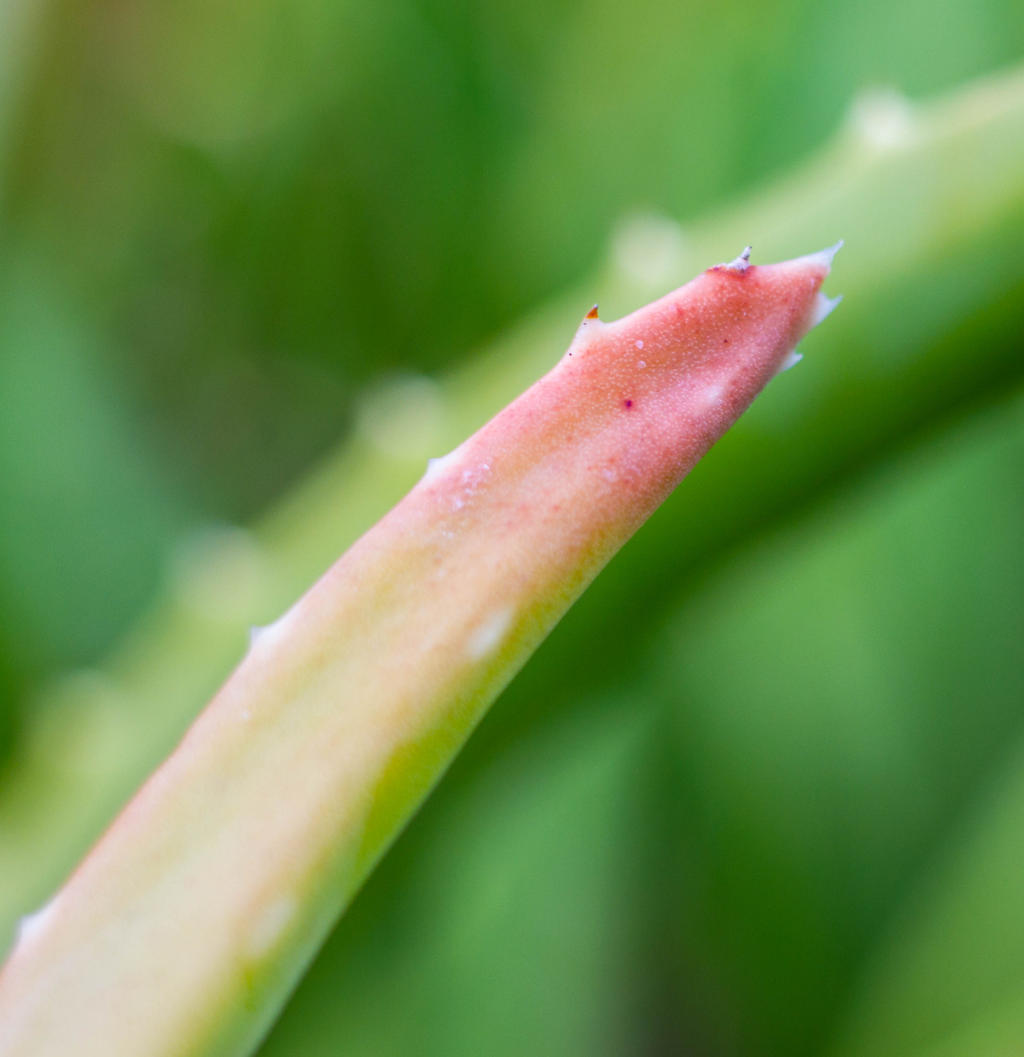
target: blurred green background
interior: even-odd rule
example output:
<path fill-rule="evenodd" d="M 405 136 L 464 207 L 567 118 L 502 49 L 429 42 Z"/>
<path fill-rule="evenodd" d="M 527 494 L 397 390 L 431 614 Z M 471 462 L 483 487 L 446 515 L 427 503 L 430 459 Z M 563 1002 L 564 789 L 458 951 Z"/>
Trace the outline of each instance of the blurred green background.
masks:
<path fill-rule="evenodd" d="M 1024 7 L 1016 0 L 776 0 L 466 3 L 457 0 L 178 2 L 0 0 L 0 913 L 6 929 L 48 895 L 130 789 L 166 750 L 244 649 L 245 627 L 271 618 L 438 455 L 558 356 L 595 295 L 611 319 L 753 242 L 757 261 L 848 240 L 827 288 L 847 302 L 806 344 L 807 360 L 773 387 L 574 610 L 507 693 L 343 921 L 266 1044 L 266 1054 L 947 1055 L 1024 1053 L 1024 77 Z"/>

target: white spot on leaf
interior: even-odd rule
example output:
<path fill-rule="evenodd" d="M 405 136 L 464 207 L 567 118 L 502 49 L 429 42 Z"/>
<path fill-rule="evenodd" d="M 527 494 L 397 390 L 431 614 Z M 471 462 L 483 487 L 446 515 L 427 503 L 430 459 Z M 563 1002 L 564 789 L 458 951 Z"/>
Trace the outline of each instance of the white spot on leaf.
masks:
<path fill-rule="evenodd" d="M 912 103 L 905 95 L 893 88 L 876 88 L 865 92 L 855 99 L 850 110 L 848 122 L 854 133 L 866 147 L 879 151 L 887 151 L 909 146 L 914 140 L 917 128 L 917 120 Z"/>
<path fill-rule="evenodd" d="M 469 503 L 484 484 L 491 473 L 491 466 L 489 462 L 482 462 L 475 466 L 468 467 L 462 471 L 460 478 L 460 486 L 458 490 L 453 496 L 451 502 L 452 511 L 459 511 Z"/>
<path fill-rule="evenodd" d="M 486 618 L 471 632 L 467 645 L 467 652 L 472 660 L 480 660 L 492 653 L 497 649 L 508 630 L 511 624 L 513 614 L 511 609 L 506 608 L 494 612 Z"/>

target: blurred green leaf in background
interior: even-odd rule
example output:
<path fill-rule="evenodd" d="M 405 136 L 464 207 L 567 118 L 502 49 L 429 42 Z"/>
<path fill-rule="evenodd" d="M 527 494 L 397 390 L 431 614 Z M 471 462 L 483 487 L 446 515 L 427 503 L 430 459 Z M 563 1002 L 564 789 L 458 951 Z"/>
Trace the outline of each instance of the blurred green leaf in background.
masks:
<path fill-rule="evenodd" d="M 612 319 L 752 242 L 762 262 L 848 239 L 830 285 L 847 303 L 806 345 L 807 361 L 777 383 L 600 580 L 507 693 L 348 914 L 265 1045 L 267 1055 L 359 1053 L 897 1057 L 1003 1057 L 1024 1051 L 1024 558 L 1024 72 L 1024 7 L 1014 0 L 834 0 L 457 3 L 453 0 L 184 2 L 0 1 L 0 918 L 6 930 L 48 895 L 138 780 L 167 750 L 243 650 L 245 626 L 272 618 L 439 455 L 554 361 L 595 296 Z"/>

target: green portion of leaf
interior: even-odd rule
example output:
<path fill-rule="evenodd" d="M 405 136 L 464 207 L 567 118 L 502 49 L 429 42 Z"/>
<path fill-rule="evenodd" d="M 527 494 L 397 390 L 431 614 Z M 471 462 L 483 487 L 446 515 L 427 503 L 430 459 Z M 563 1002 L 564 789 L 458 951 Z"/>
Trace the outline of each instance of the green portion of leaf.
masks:
<path fill-rule="evenodd" d="M 596 710 L 582 725 L 560 725 L 521 747 L 478 784 L 472 801 L 447 799 L 412 839 L 418 872 L 414 878 L 385 864 L 383 884 L 373 884 L 326 948 L 316 970 L 265 1050 L 270 1053 L 332 1054 L 343 1037 L 347 1053 L 391 1052 L 516 1054 L 535 1047 L 567 1053 L 614 1053 L 626 1043 L 624 1009 L 629 971 L 629 919 L 621 914 L 633 869 L 621 849 L 631 845 L 650 734 L 643 715 L 623 718 L 618 700 Z"/>

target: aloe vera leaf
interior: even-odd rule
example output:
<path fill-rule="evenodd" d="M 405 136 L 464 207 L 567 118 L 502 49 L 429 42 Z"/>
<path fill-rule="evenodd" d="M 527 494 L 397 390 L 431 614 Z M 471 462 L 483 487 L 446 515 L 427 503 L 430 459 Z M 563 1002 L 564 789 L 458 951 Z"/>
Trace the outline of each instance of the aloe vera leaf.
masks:
<path fill-rule="evenodd" d="M 453 1057 L 494 1049 L 546 1050 L 541 1025 L 561 1041 L 581 1008 L 604 1046 L 583 1028 L 558 1053 L 679 1052 L 821 1054 L 832 1037 L 869 947 L 902 902 L 918 903 L 915 875 L 929 876 L 951 834 L 950 823 L 977 794 L 1015 723 L 1022 688 L 1005 600 L 1024 597 L 1013 555 L 1022 513 L 1014 471 L 1021 465 L 1024 388 L 1002 409 L 988 407 L 873 471 L 786 527 L 731 556 L 727 568 L 686 592 L 666 627 L 650 629 L 616 682 L 572 712 L 557 708 L 531 730 L 504 737 L 515 701 L 502 699 L 333 934 L 265 1043 L 266 1054 L 333 1054 L 342 1038 L 357 1053 L 414 1051 Z M 659 750 L 628 764 L 633 777 L 620 795 L 634 805 L 627 837 L 616 833 L 618 854 L 605 868 L 621 880 L 612 904 L 590 922 L 593 944 L 624 928 L 629 936 L 606 962 L 600 951 L 535 927 L 566 904 L 565 872 L 584 907 L 607 880 L 572 862 L 592 821 L 585 805 L 570 812 L 555 793 L 553 737 L 590 744 L 595 722 L 622 723 L 637 715 L 658 722 L 651 741 Z M 515 968 L 530 978 L 529 1015 L 503 997 Z M 557 819 L 564 845 L 543 858 L 531 849 Z M 596 798 L 591 806 L 614 828 L 620 816 Z M 480 734 L 494 746 L 482 767 L 477 750 Z M 537 837 L 510 806 L 524 801 Z M 1009 901 L 996 898 L 992 913 L 1013 914 Z M 944 958 L 952 982 L 960 977 L 960 962 Z M 769 400 L 798 384 L 795 371 Z M 841 325 L 847 303 L 821 336 Z M 606 573 L 643 541 L 639 535 Z M 492 802 L 502 821 L 486 825 Z M 466 904 L 471 922 L 457 924 Z"/>
<path fill-rule="evenodd" d="M 345 904 L 450 762 L 482 713 L 587 584 L 782 368 L 800 338 L 835 306 L 819 292 L 835 250 L 774 265 L 752 266 L 747 251 L 735 261 L 709 269 L 684 287 L 614 323 L 589 312 L 558 365 L 448 456 L 435 461 L 411 493 L 359 541 L 280 619 L 257 634 L 243 663 L 42 913 L 27 921 L 0 976 L 0 1040 L 10 1052 L 128 1055 L 244 1053 L 259 1039 Z"/>
<path fill-rule="evenodd" d="M 692 264 L 696 252 L 720 255 L 728 240 L 756 231 L 764 246 L 825 240 L 836 230 L 870 232 L 844 262 L 845 308 L 830 327 L 830 350 L 754 410 L 715 455 L 728 471 L 689 480 L 685 512 L 672 502 L 581 602 L 539 659 L 512 686 L 492 739 L 497 743 L 516 724 L 540 723 L 552 711 L 586 707 L 592 689 L 628 662 L 666 600 L 666 576 L 681 585 L 693 570 L 708 570 L 729 547 L 832 486 L 841 475 L 893 451 L 900 439 L 1020 377 L 1024 365 L 1015 352 L 1020 323 L 1020 247 L 1024 246 L 1024 74 L 1014 71 L 967 86 L 929 104 L 901 109 L 898 122 L 862 109 L 831 143 L 785 180 L 687 231 L 669 223 L 654 227 L 668 237 L 639 239 L 639 253 L 616 251 L 598 290 L 605 304 L 636 302 Z M 131 789 L 160 761 L 242 648 L 245 629 L 253 620 L 270 620 L 350 541 L 416 481 L 426 457 L 454 444 L 544 370 L 553 340 L 584 295 L 577 293 L 548 308 L 448 379 L 397 386 L 391 419 L 421 424 L 388 433 L 360 429 L 249 533 L 238 530 L 213 534 L 175 563 L 167 592 L 101 668 L 57 681 L 35 703 L 36 720 L 0 794 L 0 927 L 9 936 L 18 917 L 42 902 Z M 593 650 L 593 631 L 627 598 L 638 617 Z M 488 745 L 478 737 L 472 759 L 485 762 Z"/>

